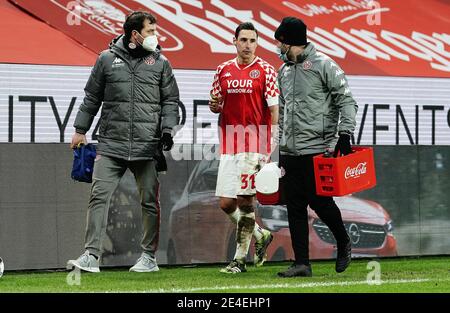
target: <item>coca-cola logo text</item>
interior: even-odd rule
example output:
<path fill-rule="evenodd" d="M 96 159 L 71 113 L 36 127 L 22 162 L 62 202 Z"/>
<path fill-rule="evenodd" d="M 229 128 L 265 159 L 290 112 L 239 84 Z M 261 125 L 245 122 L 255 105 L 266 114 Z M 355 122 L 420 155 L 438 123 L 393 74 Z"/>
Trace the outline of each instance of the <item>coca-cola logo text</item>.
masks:
<path fill-rule="evenodd" d="M 367 165 L 366 167 L 367 162 L 361 162 L 363 163 L 359 163 L 356 167 L 350 168 L 352 167 L 347 167 L 345 171 L 345 179 L 353 178 L 357 178 L 367 172 Z"/>

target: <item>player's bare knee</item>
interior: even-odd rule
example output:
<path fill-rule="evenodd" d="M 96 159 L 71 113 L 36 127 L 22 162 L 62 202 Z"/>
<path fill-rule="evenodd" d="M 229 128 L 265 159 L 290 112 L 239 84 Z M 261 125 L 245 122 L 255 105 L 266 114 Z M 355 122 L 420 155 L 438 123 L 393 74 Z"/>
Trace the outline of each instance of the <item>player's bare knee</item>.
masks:
<path fill-rule="evenodd" d="M 240 204 L 239 209 L 243 214 L 247 214 L 252 213 L 256 210 L 254 210 L 254 206 L 253 205 L 249 205 L 247 204 L 245 205 L 241 205 Z"/>
<path fill-rule="evenodd" d="M 244 213 L 250 213 L 254 212 L 254 201 L 253 197 L 249 196 L 238 196 L 237 200 L 237 204 L 241 212 L 242 211 Z"/>
<path fill-rule="evenodd" d="M 221 200 L 220 198 L 219 204 L 220 208 L 227 214 L 229 214 L 233 213 L 236 209 L 236 200 L 234 199 L 222 198 Z"/>

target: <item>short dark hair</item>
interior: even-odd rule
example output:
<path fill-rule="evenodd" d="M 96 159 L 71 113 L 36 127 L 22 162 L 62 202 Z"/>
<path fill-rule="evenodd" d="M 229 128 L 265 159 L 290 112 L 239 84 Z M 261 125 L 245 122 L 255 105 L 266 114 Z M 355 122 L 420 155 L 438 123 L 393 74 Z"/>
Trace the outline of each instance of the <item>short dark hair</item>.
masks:
<path fill-rule="evenodd" d="M 252 23 L 250 22 L 246 22 L 239 24 L 235 31 L 235 38 L 237 39 L 241 30 L 250 30 L 255 31 L 257 37 L 258 37 L 258 33 L 256 29 Z"/>
<path fill-rule="evenodd" d="M 133 30 L 135 30 L 139 32 L 143 29 L 145 20 L 149 20 L 150 23 L 153 24 L 157 22 L 155 17 L 151 14 L 147 12 L 141 11 L 135 11 L 128 15 L 123 26 L 125 37 L 129 39 L 131 38 L 131 34 Z"/>

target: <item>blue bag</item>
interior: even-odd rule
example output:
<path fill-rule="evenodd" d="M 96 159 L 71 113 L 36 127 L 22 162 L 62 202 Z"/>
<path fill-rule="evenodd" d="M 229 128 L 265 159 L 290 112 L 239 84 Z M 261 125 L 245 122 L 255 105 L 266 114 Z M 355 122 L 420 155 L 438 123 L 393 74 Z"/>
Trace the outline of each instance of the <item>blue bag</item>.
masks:
<path fill-rule="evenodd" d="M 92 175 L 94 166 L 94 162 L 96 157 L 96 147 L 92 144 L 86 144 L 88 145 L 81 144 L 75 149 L 73 151 L 74 158 L 73 163 L 71 175 L 72 179 L 81 182 L 92 183 Z"/>

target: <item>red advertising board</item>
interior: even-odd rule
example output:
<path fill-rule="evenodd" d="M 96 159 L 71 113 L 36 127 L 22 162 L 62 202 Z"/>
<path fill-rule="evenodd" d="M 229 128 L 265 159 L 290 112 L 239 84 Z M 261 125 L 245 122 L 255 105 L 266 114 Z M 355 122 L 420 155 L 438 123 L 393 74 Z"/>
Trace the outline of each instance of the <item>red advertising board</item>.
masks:
<path fill-rule="evenodd" d="M 214 69 L 220 63 L 235 56 L 235 47 L 231 44 L 235 28 L 240 22 L 249 21 L 254 23 L 260 34 L 257 54 L 277 67 L 281 62 L 277 57 L 273 34 L 283 16 L 296 16 L 304 20 L 308 27 L 310 41 L 316 44 L 318 49 L 336 60 L 348 74 L 359 75 L 411 76 L 422 77 L 450 77 L 450 36 L 449 30 L 450 2 L 440 0 L 407 0 L 403 1 L 391 0 L 370 1 L 366 0 L 295 0 L 287 1 L 253 0 L 246 1 L 230 0 L 200 1 L 138 0 L 9 0 L 58 29 L 88 48 L 98 53 L 106 48 L 110 40 L 122 32 L 122 26 L 126 15 L 135 10 L 148 10 L 158 18 L 159 40 L 164 52 L 175 68 L 190 69 Z"/>

